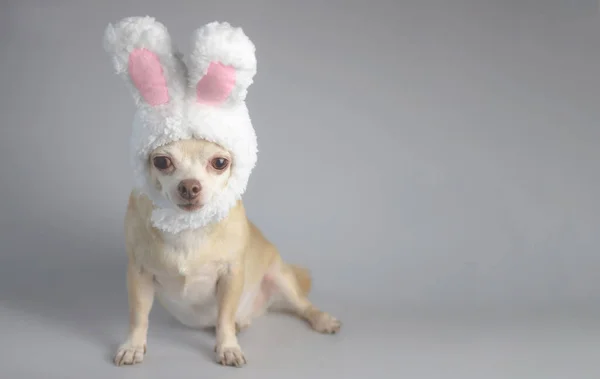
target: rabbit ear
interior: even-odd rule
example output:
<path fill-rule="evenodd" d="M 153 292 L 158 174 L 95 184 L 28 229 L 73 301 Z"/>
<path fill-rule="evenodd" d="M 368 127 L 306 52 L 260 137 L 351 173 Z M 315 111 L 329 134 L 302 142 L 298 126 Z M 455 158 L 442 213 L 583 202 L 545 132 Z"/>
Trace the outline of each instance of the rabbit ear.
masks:
<path fill-rule="evenodd" d="M 191 95 L 195 97 L 196 101 L 202 104 L 214 106 L 244 102 L 247 92 L 247 88 L 252 84 L 256 71 L 255 46 L 245 34 L 241 28 L 235 28 L 227 23 L 212 22 L 197 30 L 193 35 L 191 52 L 188 63 L 188 84 Z"/>
<path fill-rule="evenodd" d="M 111 55 L 116 72 L 129 84 L 135 100 L 138 105 L 146 104 L 154 107 L 168 103 L 183 97 L 185 90 L 185 68 L 179 54 L 175 52 L 169 35 L 165 26 L 151 17 L 130 17 L 123 19 L 114 25 L 109 24 L 104 35 L 104 48 Z"/>

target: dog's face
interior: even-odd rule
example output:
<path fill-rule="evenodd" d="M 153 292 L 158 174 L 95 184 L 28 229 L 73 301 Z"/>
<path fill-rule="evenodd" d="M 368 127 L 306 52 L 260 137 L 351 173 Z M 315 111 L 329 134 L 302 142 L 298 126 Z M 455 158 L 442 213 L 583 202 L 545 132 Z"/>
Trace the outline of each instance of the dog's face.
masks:
<path fill-rule="evenodd" d="M 161 194 L 181 210 L 192 212 L 200 209 L 204 205 L 210 202 L 213 197 L 226 186 L 231 173 L 232 159 L 230 153 L 218 145 L 204 140 L 191 139 L 173 142 L 156 149 L 150 154 L 149 161 L 150 173 L 154 184 Z"/>

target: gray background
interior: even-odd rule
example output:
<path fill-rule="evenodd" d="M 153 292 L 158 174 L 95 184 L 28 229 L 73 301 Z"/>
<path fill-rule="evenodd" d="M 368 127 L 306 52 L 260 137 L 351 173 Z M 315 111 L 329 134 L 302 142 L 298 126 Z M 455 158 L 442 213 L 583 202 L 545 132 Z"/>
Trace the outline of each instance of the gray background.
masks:
<path fill-rule="evenodd" d="M 41 1 L 3 1 L 0 6 L 0 242 L 0 377 L 13 378 L 277 377 L 333 376 L 425 378 L 599 378 L 600 322 L 594 320 L 600 305 L 600 201 L 600 126 L 600 40 L 597 1 L 399 1 Z M 180 328 L 158 305 L 152 313 L 148 354 L 143 366 L 115 369 L 108 360 L 125 336 L 127 325 L 122 219 L 131 182 L 128 163 L 128 139 L 134 106 L 125 86 L 115 75 L 100 43 L 105 25 L 126 16 L 148 14 L 162 21 L 186 53 L 192 30 L 216 18 L 242 26 L 257 46 L 259 71 L 247 101 L 259 139 L 259 161 L 244 199 L 250 216 L 279 247 L 287 260 L 309 266 L 314 274 L 314 301 L 345 321 L 343 332 L 334 338 L 316 335 L 300 322 L 280 315 L 266 316 L 240 337 L 250 365 L 242 371 L 222 368 L 212 363 L 213 334 Z"/>

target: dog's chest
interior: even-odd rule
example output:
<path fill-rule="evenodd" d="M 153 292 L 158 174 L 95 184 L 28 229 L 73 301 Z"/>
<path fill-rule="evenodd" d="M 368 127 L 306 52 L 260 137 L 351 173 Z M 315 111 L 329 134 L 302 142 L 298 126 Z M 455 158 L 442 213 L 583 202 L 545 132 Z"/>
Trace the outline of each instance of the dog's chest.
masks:
<path fill-rule="evenodd" d="M 191 305 L 213 301 L 216 296 L 216 285 L 219 278 L 229 270 L 228 256 L 217 252 L 204 244 L 202 238 L 197 238 L 193 235 L 189 236 L 184 235 L 172 240 L 166 239 L 165 244 L 150 254 L 145 254 L 142 260 L 144 268 L 154 275 L 156 290 L 161 295 L 179 303 L 183 303 Z"/>
<path fill-rule="evenodd" d="M 154 276 L 155 284 L 157 292 L 173 301 L 179 302 L 183 304 L 198 305 L 213 301 L 216 297 L 216 287 L 219 276 L 227 269 L 227 264 L 219 262 L 210 262 L 194 268 L 192 272 L 180 272 L 177 276 L 170 272 L 156 272 Z"/>
<path fill-rule="evenodd" d="M 214 326 L 218 315 L 217 283 L 221 274 L 228 269 L 228 264 L 215 261 L 198 266 L 194 266 L 193 270 L 188 270 L 176 276 L 171 272 L 155 272 L 154 278 L 156 295 L 160 303 L 176 318 L 184 324 L 193 327 L 201 327 Z"/>

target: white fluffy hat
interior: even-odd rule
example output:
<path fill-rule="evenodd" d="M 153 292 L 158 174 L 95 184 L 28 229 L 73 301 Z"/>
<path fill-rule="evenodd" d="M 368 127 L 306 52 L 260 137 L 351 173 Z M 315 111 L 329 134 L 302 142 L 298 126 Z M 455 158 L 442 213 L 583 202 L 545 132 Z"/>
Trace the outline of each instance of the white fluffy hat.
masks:
<path fill-rule="evenodd" d="M 242 30 L 226 23 L 212 22 L 198 29 L 193 35 L 190 56 L 184 61 L 181 54 L 175 50 L 165 26 L 151 17 L 129 17 L 107 27 L 104 37 L 105 50 L 111 55 L 117 73 L 123 78 L 130 88 L 137 106 L 131 139 L 131 156 L 136 188 L 147 195 L 156 206 L 152 216 L 152 225 L 164 231 L 175 233 L 185 229 L 201 227 L 223 218 L 245 191 L 250 174 L 257 160 L 257 140 L 245 102 L 248 87 L 252 84 L 256 69 L 255 47 Z M 192 138 L 203 139 L 219 144 L 232 154 L 232 172 L 226 188 L 197 212 L 183 212 L 162 197 L 150 181 L 148 167 L 150 154 L 155 148 L 177 140 Z"/>

